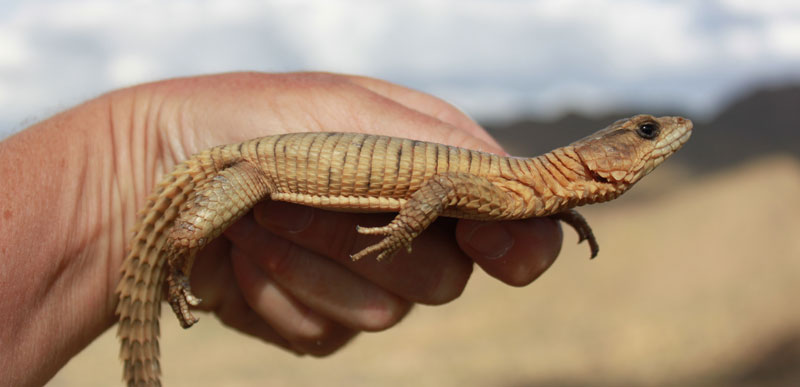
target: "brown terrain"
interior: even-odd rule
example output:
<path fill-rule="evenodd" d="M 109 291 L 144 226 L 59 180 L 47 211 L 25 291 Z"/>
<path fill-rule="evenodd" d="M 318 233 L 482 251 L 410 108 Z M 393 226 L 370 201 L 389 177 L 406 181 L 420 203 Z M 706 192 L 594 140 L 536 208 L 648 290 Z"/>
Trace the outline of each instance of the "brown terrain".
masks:
<path fill-rule="evenodd" d="M 399 326 L 382 333 L 362 335 L 342 351 L 326 359 L 298 358 L 222 327 L 213 317 L 207 315 L 193 328 L 184 332 L 166 308 L 162 324 L 164 381 L 167 386 L 315 386 L 319 385 L 450 386 L 783 386 L 800 385 L 800 185 L 800 87 L 761 91 L 735 102 L 710 122 L 697 122 L 694 137 L 684 149 L 619 201 L 583 209 L 602 246 L 598 259 L 589 262 L 587 246 L 575 245 L 576 234 L 566 229 L 564 247 L 556 264 L 532 285 L 522 288 L 508 288 L 478 271 L 462 297 L 446 306 L 417 308 Z M 613 119 L 569 116 L 555 123 L 521 122 L 492 130 L 515 154 L 532 155 L 580 137 Z M 94 386 L 121 385 L 118 344 L 111 329 L 64 368 L 48 385 L 53 386 Z M 568 139 L 561 127 L 575 128 Z"/>

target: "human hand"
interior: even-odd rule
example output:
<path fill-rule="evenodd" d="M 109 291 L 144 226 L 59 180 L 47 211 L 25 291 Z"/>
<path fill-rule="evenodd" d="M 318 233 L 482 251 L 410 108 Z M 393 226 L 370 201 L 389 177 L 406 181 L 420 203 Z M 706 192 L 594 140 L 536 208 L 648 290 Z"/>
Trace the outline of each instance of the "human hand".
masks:
<path fill-rule="evenodd" d="M 42 385 L 71 358 L 115 322 L 116 284 L 135 218 L 157 181 L 177 163 L 208 147 L 291 131 L 354 131 L 406 137 L 495 152 L 502 151 L 482 129 L 456 109 L 436 98 L 375 79 L 325 74 L 228 74 L 162 81 L 114 91 L 66 110 L 0 142 L 0 181 L 14 182 L 0 188 L 0 293 L 0 340 L 5 351 L 0 351 L 0 376 L 11 385 Z M 355 226 L 387 224 L 392 215 L 334 213 L 282 203 L 263 202 L 200 253 L 192 274 L 193 289 L 204 301 L 200 308 L 213 311 L 229 326 L 296 352 L 323 356 L 338 349 L 359 332 L 387 329 L 399 321 L 414 303 L 441 304 L 459 296 L 471 273 L 473 260 L 491 275 L 511 285 L 525 285 L 544 272 L 560 250 L 560 228 L 550 219 L 486 223 L 441 218 L 414 241 L 412 255 L 401 253 L 389 264 L 367 259 L 352 263 L 348 255 L 376 241 L 355 232 Z"/>
<path fill-rule="evenodd" d="M 200 253 L 191 277 L 194 293 L 204 300 L 199 309 L 213 310 L 225 324 L 300 354 L 326 355 L 340 348 L 358 332 L 383 330 L 397 323 L 414 303 L 439 304 L 455 299 L 462 291 L 472 271 L 472 262 L 477 262 L 486 272 L 511 285 L 525 285 L 537 277 L 552 263 L 560 248 L 560 229 L 549 219 L 485 223 L 441 219 L 413 241 L 413 254 L 400 253 L 388 264 L 368 259 L 353 263 L 348 256 L 375 241 L 374 237 L 357 234 L 355 226 L 385 225 L 393 218 L 387 214 L 354 214 L 325 211 L 286 203 L 264 202 Z M 351 131 L 405 137 L 500 153 L 500 147 L 473 121 L 445 102 L 424 94 L 378 80 L 330 74 L 227 74 L 214 76 L 172 80 L 137 87 L 112 96 L 114 102 L 149 107 L 142 117 L 156 110 L 158 116 L 138 121 L 144 126 L 131 128 L 133 133 L 152 133 L 154 165 L 164 166 L 160 173 L 196 152 L 215 145 L 240 142 L 252 138 L 294 131 Z M 154 174 L 140 178 L 151 188 L 159 177 Z"/>

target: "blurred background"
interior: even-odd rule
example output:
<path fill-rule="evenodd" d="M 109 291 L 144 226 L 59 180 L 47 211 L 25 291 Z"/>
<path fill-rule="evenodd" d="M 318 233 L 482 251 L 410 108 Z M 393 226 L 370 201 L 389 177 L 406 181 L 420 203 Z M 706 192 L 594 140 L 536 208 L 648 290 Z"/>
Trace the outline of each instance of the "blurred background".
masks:
<path fill-rule="evenodd" d="M 164 316 L 162 348 L 167 385 L 284 386 L 342 385 L 585 386 L 635 385 L 776 386 L 800 385 L 800 91 L 800 2 L 792 0 L 642 1 L 501 0 L 377 1 L 132 1 L 50 0 L 0 2 L 0 138 L 110 89 L 168 77 L 242 70 L 274 72 L 316 70 L 362 74 L 385 79 L 443 97 L 476 118 L 515 155 L 532 156 L 575 140 L 623 116 L 641 112 L 684 115 L 695 120 L 695 133 L 688 145 L 621 200 L 583 210 L 602 244 L 601 256 L 592 262 L 572 231 L 567 230 L 561 257 L 548 272 L 530 286 L 514 290 L 477 272 L 461 298 L 443 307 L 418 307 L 401 325 L 384 333 L 363 335 L 342 351 L 327 359 L 299 359 L 223 328 L 209 315 L 190 331 L 182 331 L 172 316 Z M 71 362 L 49 384 L 53 386 L 114 385 L 120 378 L 116 339 L 110 330 Z"/>

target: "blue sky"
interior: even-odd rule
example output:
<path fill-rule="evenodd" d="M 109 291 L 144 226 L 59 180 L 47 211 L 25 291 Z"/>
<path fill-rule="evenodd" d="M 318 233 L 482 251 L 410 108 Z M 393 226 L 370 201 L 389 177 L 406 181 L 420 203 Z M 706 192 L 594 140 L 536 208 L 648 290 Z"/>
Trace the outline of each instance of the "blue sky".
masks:
<path fill-rule="evenodd" d="M 732 97 L 754 85 L 800 82 L 800 0 L 640 1 L 610 0 L 520 0 L 336 1 L 314 0 L 278 1 L 157 1 L 44 0 L 7 2 L 0 4 L 0 137 L 107 90 L 167 77 L 240 70 L 275 71 L 318 70 L 362 74 L 392 80 L 445 98 L 479 119 L 511 119 L 523 113 L 552 118 L 571 110 L 593 113 L 624 108 L 671 110 L 692 116 L 708 117 Z"/>

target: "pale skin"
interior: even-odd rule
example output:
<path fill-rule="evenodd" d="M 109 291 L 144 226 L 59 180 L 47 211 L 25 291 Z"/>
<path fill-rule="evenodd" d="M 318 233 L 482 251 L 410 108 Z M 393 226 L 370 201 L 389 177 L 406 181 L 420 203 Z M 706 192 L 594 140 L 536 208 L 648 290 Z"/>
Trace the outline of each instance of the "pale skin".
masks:
<path fill-rule="evenodd" d="M 432 96 L 375 79 L 318 73 L 276 74 L 242 73 L 168 80 L 111 92 L 54 116 L 0 142 L 0 280 L 0 379 L 13 385 L 41 385 L 51 378 L 68 360 L 115 323 L 115 286 L 137 212 L 162 174 L 192 154 L 212 146 L 293 131 L 350 131 L 406 137 L 498 153 L 503 150 L 484 130 L 456 108 Z M 324 211 L 285 203 L 264 202 L 230 228 L 199 255 L 192 276 L 193 291 L 204 300 L 199 309 L 213 312 L 224 324 L 295 353 L 325 356 L 338 350 L 360 332 L 386 330 L 400 321 L 415 303 L 439 305 L 459 297 L 476 263 L 492 276 L 509 285 L 524 287 L 550 267 L 561 247 L 561 229 L 552 219 L 493 222 L 441 219 L 414 241 L 414 254 L 400 253 L 389 263 L 365 259 L 353 263 L 348 256 L 375 242 L 375 238 L 356 233 L 356 225 L 387 224 L 392 214 L 354 214 Z M 177 323 L 166 317 L 162 324 Z"/>

